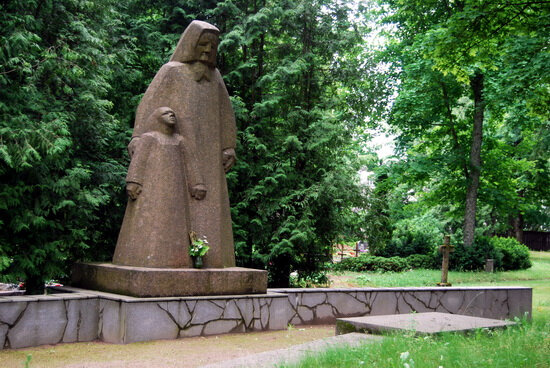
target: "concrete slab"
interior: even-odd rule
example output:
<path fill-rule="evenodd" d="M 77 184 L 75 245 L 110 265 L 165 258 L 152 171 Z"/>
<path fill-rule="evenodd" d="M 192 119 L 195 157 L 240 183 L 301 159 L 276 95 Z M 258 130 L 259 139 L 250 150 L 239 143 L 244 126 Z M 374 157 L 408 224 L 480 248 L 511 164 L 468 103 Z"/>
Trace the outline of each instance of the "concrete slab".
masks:
<path fill-rule="evenodd" d="M 434 334 L 444 332 L 463 332 L 475 329 L 484 328 L 500 328 L 517 324 L 513 322 L 454 314 L 434 312 L 426 313 L 402 314 L 389 315 L 369 316 L 346 318 L 337 318 L 336 333 L 338 335 L 353 332 L 366 331 L 377 334 L 389 331 L 413 331 L 419 334 Z"/>
<path fill-rule="evenodd" d="M 363 343 L 380 341 L 383 337 L 357 333 L 351 333 L 344 335 L 334 336 L 287 348 L 269 351 L 227 361 L 202 366 L 202 368 L 217 368 L 264 367 L 276 367 L 282 364 L 295 364 L 309 355 L 325 351 L 330 348 L 345 346 L 357 346 Z"/>

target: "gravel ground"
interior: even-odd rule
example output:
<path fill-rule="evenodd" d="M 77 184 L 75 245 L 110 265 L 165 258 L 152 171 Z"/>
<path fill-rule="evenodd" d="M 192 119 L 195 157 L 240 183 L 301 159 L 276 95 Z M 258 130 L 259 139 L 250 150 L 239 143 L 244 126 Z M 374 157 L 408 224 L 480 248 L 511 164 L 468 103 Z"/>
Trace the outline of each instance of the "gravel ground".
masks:
<path fill-rule="evenodd" d="M 29 368 L 123 368 L 127 367 L 140 368 L 172 367 L 176 368 L 185 367 L 198 367 L 209 364 L 217 363 L 268 351 L 286 348 L 335 335 L 334 325 L 319 325 L 317 326 L 302 326 L 280 331 L 234 334 L 137 343 L 125 345 L 115 345 L 98 342 L 67 344 L 63 344 L 24 349 L 0 351 L 0 367 L 5 368 L 24 367 L 27 354 L 32 356 Z"/>

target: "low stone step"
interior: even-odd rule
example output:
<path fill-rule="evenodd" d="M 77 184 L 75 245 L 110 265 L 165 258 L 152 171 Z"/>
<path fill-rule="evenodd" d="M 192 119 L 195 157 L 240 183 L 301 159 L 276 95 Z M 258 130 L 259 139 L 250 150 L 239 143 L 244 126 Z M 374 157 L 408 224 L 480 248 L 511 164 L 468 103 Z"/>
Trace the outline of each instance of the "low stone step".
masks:
<path fill-rule="evenodd" d="M 375 334 L 379 334 L 390 331 L 413 331 L 419 334 L 435 334 L 443 332 L 464 332 L 481 328 L 501 328 L 517 324 L 515 322 L 453 314 L 433 312 L 421 313 L 384 315 L 342 318 L 338 318 L 336 324 L 336 334 L 339 335 L 354 332 L 367 332 Z"/>

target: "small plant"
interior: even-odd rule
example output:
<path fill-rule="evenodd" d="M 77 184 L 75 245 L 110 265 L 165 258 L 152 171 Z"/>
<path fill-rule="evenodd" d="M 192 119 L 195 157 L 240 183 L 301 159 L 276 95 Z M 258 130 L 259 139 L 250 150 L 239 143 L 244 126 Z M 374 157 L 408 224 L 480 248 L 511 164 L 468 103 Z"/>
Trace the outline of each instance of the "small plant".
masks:
<path fill-rule="evenodd" d="M 26 359 L 24 363 L 24 368 L 28 368 L 30 367 L 30 363 L 32 359 L 32 355 L 31 354 L 27 354 L 26 357 Z"/>
<path fill-rule="evenodd" d="M 330 287 L 330 281 L 325 271 L 314 271 L 307 273 L 299 273 L 301 272 L 291 274 L 289 281 L 291 287 L 301 288 L 322 287 Z"/>
<path fill-rule="evenodd" d="M 189 249 L 189 253 L 191 257 L 201 257 L 205 256 L 210 248 L 207 240 L 206 236 L 199 238 L 195 232 L 191 231 L 189 234 L 191 242 Z"/>

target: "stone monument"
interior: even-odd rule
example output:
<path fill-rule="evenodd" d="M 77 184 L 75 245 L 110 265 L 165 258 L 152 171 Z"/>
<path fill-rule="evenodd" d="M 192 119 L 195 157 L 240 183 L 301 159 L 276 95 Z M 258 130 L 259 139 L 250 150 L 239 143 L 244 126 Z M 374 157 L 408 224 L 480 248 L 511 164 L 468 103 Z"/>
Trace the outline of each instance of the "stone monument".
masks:
<path fill-rule="evenodd" d="M 235 163 L 236 128 L 234 114 L 223 79 L 215 66 L 219 32 L 212 24 L 194 20 L 184 32 L 169 62 L 162 66 L 147 89 L 137 109 L 132 139 L 128 147 L 131 160 L 126 181 L 128 203 L 112 263 L 77 263 L 73 268 L 73 285 L 134 296 L 173 296 L 266 293 L 268 272 L 235 267 L 235 260 L 228 191 L 225 174 Z M 204 270 L 191 269 L 189 232 L 209 241 L 210 249 L 204 258 Z"/>

